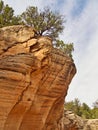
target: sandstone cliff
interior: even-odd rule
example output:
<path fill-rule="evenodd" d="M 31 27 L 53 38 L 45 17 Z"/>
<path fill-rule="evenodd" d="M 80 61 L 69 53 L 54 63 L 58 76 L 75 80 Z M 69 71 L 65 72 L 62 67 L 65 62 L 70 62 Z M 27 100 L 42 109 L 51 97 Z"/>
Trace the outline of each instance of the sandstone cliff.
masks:
<path fill-rule="evenodd" d="M 62 121 L 64 100 L 67 93 L 68 87 L 73 77 L 76 72 L 75 66 L 72 60 L 59 50 L 53 48 L 51 39 L 47 37 L 41 37 L 37 38 L 33 29 L 29 27 L 25 26 L 12 26 L 10 27 L 5 27 L 0 29 L 0 130 L 64 130 L 64 125 Z"/>

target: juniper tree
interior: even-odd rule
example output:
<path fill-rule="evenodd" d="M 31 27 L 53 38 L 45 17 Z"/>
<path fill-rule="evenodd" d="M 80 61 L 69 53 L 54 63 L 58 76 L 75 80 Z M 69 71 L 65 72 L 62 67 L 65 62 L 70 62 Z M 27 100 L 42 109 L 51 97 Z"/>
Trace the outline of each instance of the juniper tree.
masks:
<path fill-rule="evenodd" d="M 37 7 L 35 7 L 31 6 L 27 8 L 25 12 L 22 13 L 21 17 L 23 22 L 27 25 L 34 27 L 37 31 L 37 35 L 46 35 L 50 37 L 54 40 L 56 40 L 61 32 L 63 31 L 64 27 L 64 21 L 65 23 L 64 17 L 57 12 L 54 12 L 52 11 L 48 8 L 44 8 L 43 11 L 39 11 Z"/>
<path fill-rule="evenodd" d="M 67 44 L 65 44 L 62 40 L 58 40 L 59 38 L 59 34 L 63 32 L 64 28 L 64 23 L 66 22 L 63 15 L 59 14 L 61 13 L 51 11 L 50 8 L 44 8 L 43 11 L 39 11 L 37 7 L 31 6 L 27 8 L 26 11 L 23 12 L 21 16 L 22 22 L 27 25 L 32 27 L 35 28 L 36 31 L 38 36 L 44 35 L 47 36 L 51 37 L 53 41 L 54 46 L 61 50 L 69 56 L 72 57 L 72 51 L 74 50 L 73 45 L 73 43 Z"/>
<path fill-rule="evenodd" d="M 14 15 L 14 11 L 11 6 L 10 8 L 9 5 L 4 5 L 4 2 L 1 0 L 0 3 L 0 27 L 8 26 L 12 25 L 16 25 L 21 23 L 20 20 L 20 18 L 19 17 Z"/>
<path fill-rule="evenodd" d="M 74 50 L 73 45 L 74 44 L 65 44 L 62 40 L 58 40 L 59 38 L 59 34 L 63 32 L 64 28 L 64 26 L 65 20 L 63 15 L 62 15 L 58 12 L 54 12 L 49 9 L 51 8 L 44 8 L 41 12 L 41 10 L 39 11 L 37 7 L 31 6 L 26 9 L 26 11 L 25 11 L 20 15 L 16 16 L 14 15 L 14 11 L 12 7 L 9 7 L 9 5 L 4 5 L 4 2 L 1 0 L 0 3 L 0 27 L 8 26 L 13 25 L 24 24 L 32 27 L 35 28 L 37 35 L 38 36 L 42 36 L 42 35 L 51 37 L 53 41 L 53 45 L 59 49 L 60 49 L 67 55 L 71 57 L 72 57 L 72 51 Z"/>

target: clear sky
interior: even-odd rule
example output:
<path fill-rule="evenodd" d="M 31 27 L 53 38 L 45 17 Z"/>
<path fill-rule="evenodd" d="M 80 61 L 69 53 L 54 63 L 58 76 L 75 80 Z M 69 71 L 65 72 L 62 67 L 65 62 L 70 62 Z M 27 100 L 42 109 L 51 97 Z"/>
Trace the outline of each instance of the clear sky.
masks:
<path fill-rule="evenodd" d="M 85 102 L 90 106 L 92 106 L 92 103 L 96 101 L 98 98 L 98 51 L 98 0 L 3 0 L 4 2 L 10 6 L 15 10 L 15 14 L 19 14 L 23 12 L 29 6 L 36 6 L 40 9 L 41 9 L 46 6 L 52 7 L 51 8 L 51 9 L 59 11 L 62 14 L 66 16 L 67 17 L 65 17 L 67 21 L 65 25 L 65 29 L 63 34 L 59 37 L 67 43 L 69 42 L 73 42 L 74 44 L 75 50 L 73 54 L 75 64 L 76 64 L 77 69 L 77 73 L 73 80 L 72 81 L 69 88 L 68 95 L 66 99 L 68 101 L 75 99 L 73 98 L 78 98 L 81 102 Z"/>

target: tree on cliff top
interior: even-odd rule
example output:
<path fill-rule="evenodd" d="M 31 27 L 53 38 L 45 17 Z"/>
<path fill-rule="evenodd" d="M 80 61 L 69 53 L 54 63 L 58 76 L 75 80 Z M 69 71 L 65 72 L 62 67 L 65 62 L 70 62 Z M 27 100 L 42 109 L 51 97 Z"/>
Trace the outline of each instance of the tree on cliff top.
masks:
<path fill-rule="evenodd" d="M 53 12 L 48 8 L 44 8 L 43 11 L 38 11 L 38 8 L 36 7 L 31 6 L 27 8 L 25 12 L 22 13 L 21 17 L 23 22 L 27 25 L 34 27 L 37 32 L 37 35 L 43 35 L 51 37 L 54 41 L 55 40 L 58 38 L 59 34 L 63 32 L 64 26 L 63 24 L 65 23 L 64 17 L 57 12 L 53 13 L 55 12 Z"/>
<path fill-rule="evenodd" d="M 24 22 L 24 24 L 28 25 L 35 28 L 37 35 L 40 36 L 42 35 L 51 37 L 53 39 L 53 43 L 55 47 L 61 50 L 67 55 L 72 58 L 72 51 L 74 51 L 73 43 L 67 44 L 66 44 L 61 40 L 59 40 L 59 34 L 63 32 L 64 28 L 64 25 L 65 21 L 64 16 L 59 14 L 58 12 L 54 12 L 52 11 L 48 8 L 44 8 L 43 11 L 38 11 L 38 8 L 33 6 L 31 6 L 27 8 L 25 12 L 23 12 L 21 16 L 22 22 Z"/>
<path fill-rule="evenodd" d="M 72 57 L 72 51 L 74 50 L 73 45 L 74 44 L 66 44 L 61 40 L 59 40 L 59 34 L 63 32 L 64 28 L 64 22 L 65 24 L 64 16 L 59 14 L 58 12 L 54 12 L 52 11 L 48 8 L 44 8 L 43 11 L 39 11 L 37 7 L 31 6 L 26 9 L 27 10 L 22 13 L 22 14 L 18 16 L 14 16 L 14 10 L 10 7 L 8 5 L 4 5 L 4 2 L 1 0 L 0 3 L 0 27 L 15 25 L 24 24 L 32 27 L 35 28 L 36 32 L 38 36 L 42 36 L 42 35 L 51 37 L 53 41 L 53 45 L 57 48 L 61 50 L 67 55 L 71 57 Z"/>
<path fill-rule="evenodd" d="M 1 0 L 0 3 L 0 27 L 2 27 L 7 26 L 20 24 L 20 18 L 15 16 L 14 15 L 14 10 L 10 7 L 8 5 L 4 5 L 4 2 Z"/>

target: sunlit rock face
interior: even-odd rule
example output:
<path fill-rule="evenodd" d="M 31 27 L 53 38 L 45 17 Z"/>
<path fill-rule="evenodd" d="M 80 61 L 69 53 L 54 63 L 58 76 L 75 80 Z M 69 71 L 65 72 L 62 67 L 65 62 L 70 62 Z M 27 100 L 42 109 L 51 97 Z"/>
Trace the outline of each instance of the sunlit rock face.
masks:
<path fill-rule="evenodd" d="M 76 72 L 76 69 L 73 61 L 62 52 L 58 50 L 53 48 L 51 39 L 47 37 L 37 37 L 35 34 L 35 30 L 29 27 L 25 26 L 17 26 L 5 27 L 0 29 L 0 130 L 66 130 L 62 119 L 64 115 L 64 101 L 67 94 L 68 87 L 72 79 Z"/>
<path fill-rule="evenodd" d="M 90 120 L 86 120 L 84 124 L 85 124 L 84 127 L 84 129 L 82 130 L 98 130 L 98 119 L 88 119 Z"/>

